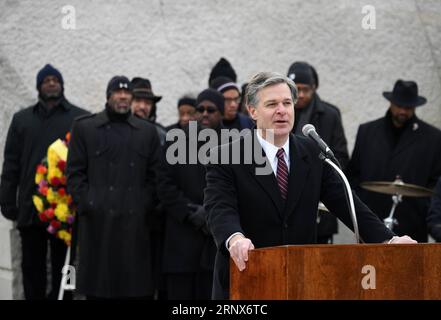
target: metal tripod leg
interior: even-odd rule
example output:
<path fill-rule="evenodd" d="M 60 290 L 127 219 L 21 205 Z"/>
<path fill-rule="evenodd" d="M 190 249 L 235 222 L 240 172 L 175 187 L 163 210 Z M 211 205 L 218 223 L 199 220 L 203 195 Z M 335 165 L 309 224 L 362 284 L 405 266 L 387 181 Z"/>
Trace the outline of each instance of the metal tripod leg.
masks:
<path fill-rule="evenodd" d="M 388 217 L 384 219 L 384 222 L 387 228 L 391 230 L 392 230 L 394 226 L 398 224 L 397 220 L 394 217 L 395 210 L 397 206 L 402 200 L 402 195 L 398 194 L 392 196 L 393 205 L 391 209 L 390 213 Z"/>

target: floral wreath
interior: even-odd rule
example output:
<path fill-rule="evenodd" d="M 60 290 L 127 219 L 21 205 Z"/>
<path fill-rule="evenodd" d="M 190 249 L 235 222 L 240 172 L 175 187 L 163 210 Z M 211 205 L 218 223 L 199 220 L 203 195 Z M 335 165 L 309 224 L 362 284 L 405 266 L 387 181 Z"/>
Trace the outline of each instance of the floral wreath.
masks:
<path fill-rule="evenodd" d="M 38 216 L 41 221 L 47 225 L 47 231 L 65 242 L 67 246 L 70 246 L 72 237 L 72 225 L 75 219 L 75 212 L 76 208 L 73 204 L 72 197 L 66 192 L 66 179 L 65 172 L 68 148 L 68 144 L 70 139 L 70 133 L 68 132 L 64 141 L 60 139 L 57 140 L 49 146 L 47 155 L 36 168 L 35 182 L 37 186 L 37 190 L 33 197 L 33 202 L 38 212 Z"/>

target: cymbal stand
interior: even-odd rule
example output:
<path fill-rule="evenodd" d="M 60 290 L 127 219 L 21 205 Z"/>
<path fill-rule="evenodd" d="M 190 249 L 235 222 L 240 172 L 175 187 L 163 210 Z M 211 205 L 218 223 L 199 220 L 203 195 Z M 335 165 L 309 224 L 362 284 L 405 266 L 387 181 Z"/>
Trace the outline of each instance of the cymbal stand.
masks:
<path fill-rule="evenodd" d="M 394 217 L 395 210 L 397 206 L 401 201 L 402 203 L 402 195 L 398 194 L 396 194 L 392 196 L 393 205 L 391 209 L 390 213 L 388 217 L 384 219 L 384 222 L 387 228 L 391 230 L 392 230 L 395 225 L 398 225 L 398 221 Z"/>

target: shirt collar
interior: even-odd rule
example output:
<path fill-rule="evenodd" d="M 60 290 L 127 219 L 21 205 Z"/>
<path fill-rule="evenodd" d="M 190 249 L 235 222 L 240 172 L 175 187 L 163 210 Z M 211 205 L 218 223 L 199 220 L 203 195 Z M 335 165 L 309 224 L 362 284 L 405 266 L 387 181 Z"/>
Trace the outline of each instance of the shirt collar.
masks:
<path fill-rule="evenodd" d="M 271 161 L 275 161 L 277 152 L 280 148 L 270 143 L 263 138 L 260 134 L 259 130 L 256 130 L 257 138 L 268 159 Z M 289 137 L 282 147 L 283 148 L 285 153 L 285 157 L 289 159 Z"/>

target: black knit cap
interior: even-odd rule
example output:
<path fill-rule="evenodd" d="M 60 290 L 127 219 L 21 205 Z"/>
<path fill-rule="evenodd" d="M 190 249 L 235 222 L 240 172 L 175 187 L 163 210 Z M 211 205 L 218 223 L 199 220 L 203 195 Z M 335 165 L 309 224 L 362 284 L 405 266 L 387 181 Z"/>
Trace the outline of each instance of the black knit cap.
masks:
<path fill-rule="evenodd" d="M 131 92 L 132 90 L 132 86 L 129 79 L 127 77 L 123 76 L 114 76 L 109 82 L 107 86 L 106 94 L 107 100 L 111 96 L 112 92 L 117 90 L 124 89 Z"/>
<path fill-rule="evenodd" d="M 310 85 L 318 85 L 318 77 L 316 72 L 315 71 L 308 63 L 304 62 L 295 62 L 289 68 L 287 76 L 296 83 Z"/>
<path fill-rule="evenodd" d="M 216 78 L 222 76 L 230 78 L 234 82 L 238 81 L 237 80 L 237 76 L 235 71 L 229 61 L 222 57 L 215 65 L 212 69 L 209 77 L 209 81 L 208 82 L 210 88 L 211 86 L 211 82 Z"/>
<path fill-rule="evenodd" d="M 222 94 L 215 90 L 211 88 L 210 88 L 203 90 L 198 96 L 196 102 L 197 107 L 202 101 L 207 100 L 213 102 L 217 107 L 221 113 L 222 115 L 224 112 L 224 98 Z"/>
<path fill-rule="evenodd" d="M 196 99 L 191 97 L 185 96 L 178 100 L 177 108 L 178 106 L 178 108 L 183 105 L 189 105 L 195 108 L 196 108 Z"/>
<path fill-rule="evenodd" d="M 211 88 L 217 90 L 217 91 L 222 93 L 226 91 L 232 89 L 236 89 L 240 94 L 240 89 L 238 85 L 231 79 L 227 77 L 218 77 L 212 80 L 210 87 Z"/>
<path fill-rule="evenodd" d="M 64 86 L 64 83 L 63 78 L 59 70 L 54 67 L 50 64 L 46 64 L 38 73 L 36 79 L 36 87 L 39 92 L 42 83 L 47 76 L 55 76 L 59 81 L 62 88 L 63 90 Z"/>

